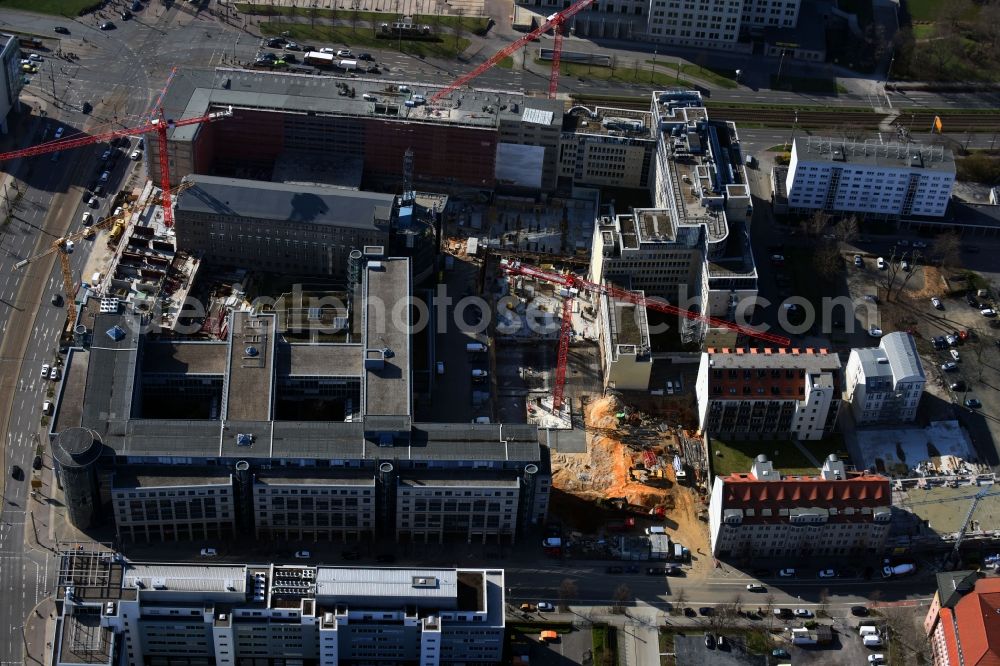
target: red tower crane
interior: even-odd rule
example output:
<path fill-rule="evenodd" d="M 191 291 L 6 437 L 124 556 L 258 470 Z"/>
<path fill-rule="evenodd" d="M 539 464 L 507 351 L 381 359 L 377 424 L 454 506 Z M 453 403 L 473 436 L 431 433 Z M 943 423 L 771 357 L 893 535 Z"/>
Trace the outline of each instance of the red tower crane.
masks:
<path fill-rule="evenodd" d="M 191 125 L 218 120 L 232 115 L 232 107 L 223 111 L 210 113 L 202 116 L 183 119 L 177 121 L 165 119 L 161 108 L 156 111 L 156 117 L 138 126 L 105 132 L 99 134 L 73 136 L 6 153 L 0 153 L 0 162 L 18 158 L 35 156 L 93 144 L 126 136 L 141 135 L 156 132 L 158 139 L 158 145 L 164 224 L 169 227 L 173 226 L 173 218 L 171 206 L 170 181 L 167 145 L 167 132 L 169 128 Z"/>
<path fill-rule="evenodd" d="M 554 273 L 516 261 L 501 260 L 501 269 L 508 273 L 541 280 L 570 289 L 584 290 L 668 314 L 683 316 L 688 319 L 707 323 L 715 327 L 725 328 L 781 346 L 787 346 L 791 342 L 788 338 L 758 330 L 665 303 L 661 301 L 649 299 L 639 294 L 610 285 L 594 283 L 572 274 Z M 562 318 L 557 360 L 556 381 L 553 396 L 553 412 L 558 411 L 563 403 L 571 317 L 572 295 L 567 295 L 563 301 Z"/>
<path fill-rule="evenodd" d="M 491 68 L 505 58 L 513 54 L 551 29 L 554 33 L 552 65 L 549 84 L 549 98 L 555 97 L 558 84 L 561 56 L 563 24 L 571 17 L 590 6 L 594 0 L 579 0 L 564 10 L 549 16 L 543 24 L 497 52 L 486 61 L 467 73 L 456 79 L 433 95 L 427 103 L 432 104 L 438 103 L 441 99 Z"/>

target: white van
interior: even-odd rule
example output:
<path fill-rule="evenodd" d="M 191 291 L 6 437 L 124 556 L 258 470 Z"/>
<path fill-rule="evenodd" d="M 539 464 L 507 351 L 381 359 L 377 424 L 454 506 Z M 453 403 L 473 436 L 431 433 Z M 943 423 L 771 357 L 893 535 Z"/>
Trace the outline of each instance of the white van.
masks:
<path fill-rule="evenodd" d="M 665 528 L 661 526 L 654 526 L 645 528 L 645 535 L 661 534 L 665 534 Z"/>
<path fill-rule="evenodd" d="M 862 637 L 871 636 L 878 636 L 878 629 L 874 626 L 867 625 L 859 627 L 859 633 Z"/>

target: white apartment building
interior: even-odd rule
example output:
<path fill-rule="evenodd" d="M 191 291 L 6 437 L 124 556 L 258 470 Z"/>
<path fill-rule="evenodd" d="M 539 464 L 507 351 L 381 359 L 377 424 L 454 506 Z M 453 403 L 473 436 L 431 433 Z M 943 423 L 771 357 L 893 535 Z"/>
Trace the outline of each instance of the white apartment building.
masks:
<path fill-rule="evenodd" d="M 845 399 L 850 403 L 857 425 L 865 425 L 911 422 L 915 420 L 918 406 L 926 383 L 926 378 L 913 337 L 906 332 L 894 332 L 882 337 L 879 347 L 852 349 L 846 368 Z"/>
<path fill-rule="evenodd" d="M 884 549 L 891 521 L 891 492 L 889 479 L 883 476 L 848 472 L 833 453 L 825 462 L 818 477 L 782 476 L 763 453 L 757 457 L 749 473 L 734 473 L 727 477 L 715 477 L 709 508 L 710 540 L 713 556 L 720 559 L 824 556 L 878 554 Z"/>
<path fill-rule="evenodd" d="M 902 217 L 941 217 L 945 214 L 955 179 L 954 153 L 940 146 L 894 143 L 880 143 L 876 141 L 857 142 L 811 136 L 794 139 L 785 185 L 789 209 L 794 212 L 806 213 L 816 210 L 889 218 Z"/>
<path fill-rule="evenodd" d="M 768 28 L 796 28 L 801 0 L 596 0 L 589 9 L 573 18 L 573 28 L 579 36 L 640 39 L 658 43 L 714 49 L 748 51 L 752 45 L 746 38 L 748 32 Z M 520 3 L 529 6 L 551 5 L 547 0 L 531 0 Z"/>
<path fill-rule="evenodd" d="M 59 577 L 56 628 L 52 644 L 52 666 L 76 664 L 131 666 L 180 663 L 231 666 L 242 664 L 311 664 L 319 666 L 366 663 L 404 663 L 425 666 L 444 664 L 491 665 L 501 663 L 504 643 L 504 572 L 500 570 L 422 568 L 361 568 L 320 566 L 132 563 L 113 553 L 73 550 L 62 555 Z"/>
<path fill-rule="evenodd" d="M 791 438 L 802 440 L 818 440 L 832 432 L 836 426 L 842 388 L 841 365 L 837 355 L 826 350 L 780 348 L 776 350 L 709 349 L 702 356 L 696 387 L 700 430 L 711 437 L 736 440 Z"/>

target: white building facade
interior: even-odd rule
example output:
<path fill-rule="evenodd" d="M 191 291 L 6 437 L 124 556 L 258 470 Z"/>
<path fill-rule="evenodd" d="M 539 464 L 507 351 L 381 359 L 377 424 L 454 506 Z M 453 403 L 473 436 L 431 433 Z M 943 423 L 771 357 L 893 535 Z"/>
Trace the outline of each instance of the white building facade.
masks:
<path fill-rule="evenodd" d="M 578 36 L 630 38 L 666 44 L 725 50 L 750 50 L 750 41 L 739 41 L 750 30 L 769 28 L 794 28 L 797 24 L 801 0 L 596 0 L 589 9 L 573 18 L 573 26 Z M 548 0 L 532 0 L 520 4 L 531 6 L 551 5 Z"/>
<path fill-rule="evenodd" d="M 819 137 L 799 137 L 794 140 L 786 181 L 788 204 L 790 211 L 804 213 L 820 210 L 832 213 L 846 213 L 887 218 L 908 217 L 941 217 L 945 214 L 955 178 L 955 162 L 952 152 L 941 147 L 913 144 L 858 142 Z"/>
<path fill-rule="evenodd" d="M 851 352 L 845 372 L 845 398 L 851 405 L 855 420 L 858 425 L 868 425 L 911 422 L 915 420 L 919 404 L 926 382 L 926 378 L 913 337 L 906 332 L 895 332 L 882 337 L 879 347 L 855 349 Z"/>

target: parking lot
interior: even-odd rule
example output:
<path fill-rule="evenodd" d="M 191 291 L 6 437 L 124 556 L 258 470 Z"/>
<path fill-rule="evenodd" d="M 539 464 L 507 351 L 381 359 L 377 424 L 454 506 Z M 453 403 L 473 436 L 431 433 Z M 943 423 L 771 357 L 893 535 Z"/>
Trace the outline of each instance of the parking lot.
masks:
<path fill-rule="evenodd" d="M 1000 426 L 1000 346 L 1000 319 L 989 311 L 996 308 L 995 293 L 964 289 L 965 284 L 939 268 L 918 266 L 902 290 L 898 289 L 908 272 L 899 270 L 891 298 L 886 288 L 890 270 L 880 270 L 876 264 L 878 256 L 862 252 L 863 267 L 853 266 L 853 253 L 845 256 L 847 285 L 853 302 L 863 304 L 857 310 L 859 332 L 863 335 L 873 324 L 886 333 L 898 330 L 910 331 L 916 339 L 927 379 L 926 393 L 920 409 L 926 421 L 959 417 L 971 432 L 979 454 L 985 461 L 995 456 L 994 441 L 989 429 Z M 877 339 L 869 336 L 865 344 L 876 345 Z M 876 304 L 864 299 L 873 295 L 878 299 Z"/>
<path fill-rule="evenodd" d="M 534 630 L 530 633 L 523 633 L 512 629 L 510 641 L 513 655 L 528 655 L 527 663 L 533 665 L 556 666 L 583 665 L 592 663 L 592 639 L 590 630 L 577 628 L 571 631 L 559 634 L 557 640 L 549 642 L 541 642 L 539 630 Z"/>

